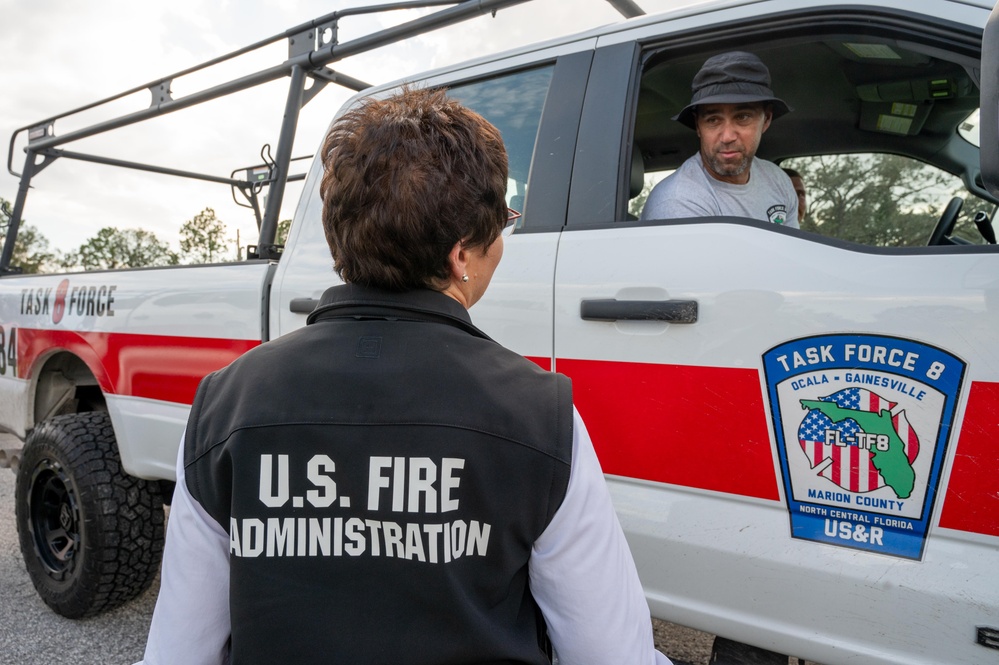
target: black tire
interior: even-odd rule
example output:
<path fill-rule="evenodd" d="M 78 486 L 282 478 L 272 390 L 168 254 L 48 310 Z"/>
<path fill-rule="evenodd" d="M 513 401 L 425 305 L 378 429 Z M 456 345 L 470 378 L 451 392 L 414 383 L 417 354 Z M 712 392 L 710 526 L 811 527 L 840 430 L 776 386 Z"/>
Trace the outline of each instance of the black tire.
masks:
<path fill-rule="evenodd" d="M 147 590 L 158 572 L 163 550 L 165 516 L 158 483 L 129 476 L 122 471 L 111 421 L 106 412 L 89 412 L 55 417 L 38 425 L 27 438 L 17 474 L 15 505 L 21 552 L 33 584 L 44 602 L 59 615 L 72 619 L 96 615 L 127 602 Z"/>

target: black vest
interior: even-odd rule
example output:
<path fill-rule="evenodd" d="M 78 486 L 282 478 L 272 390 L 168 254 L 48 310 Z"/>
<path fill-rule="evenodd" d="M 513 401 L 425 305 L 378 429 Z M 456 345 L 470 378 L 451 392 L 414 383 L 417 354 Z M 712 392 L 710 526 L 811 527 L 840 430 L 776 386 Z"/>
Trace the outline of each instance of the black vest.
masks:
<path fill-rule="evenodd" d="M 304 328 L 256 348 L 202 382 L 193 405 L 186 434 L 185 465 L 189 492 L 230 535 L 231 662 L 235 665 L 286 663 L 400 664 L 548 663 L 541 646 L 543 623 L 528 586 L 528 562 L 533 544 L 549 523 L 567 491 L 572 443 L 571 387 L 567 378 L 545 371 L 494 342 L 472 325 L 464 308 L 447 296 L 431 291 L 394 294 L 348 285 L 329 289 Z"/>

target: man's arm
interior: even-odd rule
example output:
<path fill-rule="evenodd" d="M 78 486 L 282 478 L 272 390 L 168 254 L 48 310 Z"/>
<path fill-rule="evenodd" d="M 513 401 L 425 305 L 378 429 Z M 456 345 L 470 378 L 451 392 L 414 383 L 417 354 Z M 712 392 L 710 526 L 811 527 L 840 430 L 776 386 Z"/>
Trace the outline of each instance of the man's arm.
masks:
<path fill-rule="evenodd" d="M 170 510 L 160 587 L 142 665 L 222 665 L 228 662 L 228 641 L 230 634 L 229 595 L 229 536 L 188 492 L 184 467 L 184 443 L 182 439 L 177 466 L 177 482 Z"/>
<path fill-rule="evenodd" d="M 535 544 L 529 564 L 531 590 L 544 616 L 552 643 L 560 662 L 566 665 L 602 665 L 607 663 L 670 664 L 670 660 L 654 649 L 650 614 L 630 551 L 612 505 L 608 489 L 589 437 L 581 418 L 574 411 L 574 434 L 570 480 L 565 498 L 548 527 Z"/>

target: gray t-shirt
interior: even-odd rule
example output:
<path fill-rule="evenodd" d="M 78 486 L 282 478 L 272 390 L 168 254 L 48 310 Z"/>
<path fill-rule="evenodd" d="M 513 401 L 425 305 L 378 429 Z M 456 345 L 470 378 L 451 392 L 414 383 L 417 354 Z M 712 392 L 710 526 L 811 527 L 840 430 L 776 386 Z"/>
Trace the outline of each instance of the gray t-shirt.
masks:
<path fill-rule="evenodd" d="M 735 216 L 773 222 L 798 229 L 798 199 L 788 175 L 775 164 L 754 157 L 750 170 L 750 181 L 743 186 L 717 180 L 708 173 L 698 153 L 684 162 L 677 171 L 656 185 L 648 197 L 641 216 L 642 220 L 683 218 L 713 216 Z"/>

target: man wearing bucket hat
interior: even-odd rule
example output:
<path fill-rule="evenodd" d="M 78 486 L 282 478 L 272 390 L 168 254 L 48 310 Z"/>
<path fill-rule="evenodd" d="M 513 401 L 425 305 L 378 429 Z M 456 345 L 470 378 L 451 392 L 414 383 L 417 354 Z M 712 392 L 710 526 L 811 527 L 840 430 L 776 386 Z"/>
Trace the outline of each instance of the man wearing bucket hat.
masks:
<path fill-rule="evenodd" d="M 692 101 L 673 118 L 696 131 L 700 140 L 700 150 L 653 189 L 643 210 L 642 219 L 665 219 L 710 216 L 738 216 L 761 220 L 798 228 L 798 198 L 789 178 L 778 166 L 755 157 L 763 134 L 772 121 L 791 110 L 786 103 L 773 94 L 768 68 L 756 55 L 745 52 L 729 52 L 710 57 L 692 80 Z"/>

